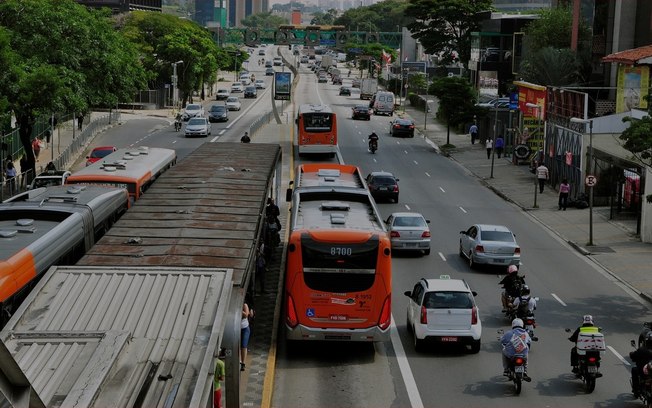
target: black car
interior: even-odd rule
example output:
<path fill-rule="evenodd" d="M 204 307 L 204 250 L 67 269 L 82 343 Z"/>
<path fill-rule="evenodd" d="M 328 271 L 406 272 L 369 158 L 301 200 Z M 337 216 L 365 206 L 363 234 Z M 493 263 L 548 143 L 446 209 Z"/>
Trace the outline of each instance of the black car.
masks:
<path fill-rule="evenodd" d="M 412 138 L 414 137 L 414 132 L 415 126 L 413 120 L 407 119 L 398 118 L 390 122 L 390 129 L 389 133 L 394 137 L 399 136 L 404 136 Z"/>
<path fill-rule="evenodd" d="M 358 105 L 352 108 L 352 119 L 358 119 L 358 118 L 366 120 L 370 120 L 371 114 L 371 112 L 368 106 L 364 105 Z"/>
<path fill-rule="evenodd" d="M 366 181 L 372 196 L 377 201 L 384 199 L 392 200 L 397 204 L 399 200 L 399 188 L 398 183 L 399 179 L 395 177 L 392 173 L 380 171 L 376 172 L 372 172 L 367 176 Z"/>
<path fill-rule="evenodd" d="M 270 67 L 266 69 L 265 74 L 267 76 L 273 76 L 275 73 L 274 69 Z"/>
<path fill-rule="evenodd" d="M 224 105 L 212 105 L 208 112 L 208 118 L 210 123 L 217 122 L 224 122 L 228 121 L 228 111 Z"/>
<path fill-rule="evenodd" d="M 339 91 L 339 95 L 344 96 L 351 96 L 351 88 L 346 86 L 342 86 Z"/>
<path fill-rule="evenodd" d="M 244 91 L 244 98 L 257 98 L 257 90 L 255 86 L 247 86 Z"/>

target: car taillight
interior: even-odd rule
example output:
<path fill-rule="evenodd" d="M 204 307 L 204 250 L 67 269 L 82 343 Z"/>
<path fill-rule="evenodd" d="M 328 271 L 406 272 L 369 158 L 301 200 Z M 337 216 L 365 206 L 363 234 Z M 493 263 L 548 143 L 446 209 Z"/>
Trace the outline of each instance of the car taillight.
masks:
<path fill-rule="evenodd" d="M 481 245 L 476 245 L 475 250 L 477 252 L 484 252 L 484 247 Z"/>
<path fill-rule="evenodd" d="M 422 324 L 426 324 L 428 323 L 427 314 L 427 308 L 426 310 L 425 306 L 421 306 L 420 317 L 420 323 Z"/>
<path fill-rule="evenodd" d="M 400 233 L 397 231 L 391 231 L 390 233 L 390 237 L 392 238 L 396 238 L 400 237 Z"/>
<path fill-rule="evenodd" d="M 471 324 L 474 325 L 478 323 L 478 311 L 476 306 L 475 305 L 472 309 L 472 319 Z"/>
<path fill-rule="evenodd" d="M 396 124 L 393 126 L 395 129 L 399 129 L 400 127 L 400 125 Z"/>
<path fill-rule="evenodd" d="M 393 188 L 393 192 L 398 192 L 399 190 L 398 185 L 394 185 Z"/>
<path fill-rule="evenodd" d="M 385 330 L 390 326 L 391 322 L 391 294 L 386 297 L 382 308 L 378 325 L 381 330 Z"/>
<path fill-rule="evenodd" d="M 597 359 L 596 357 L 592 356 L 588 358 L 588 362 L 594 364 L 596 363 Z"/>
<path fill-rule="evenodd" d="M 534 324 L 534 320 L 532 319 L 527 319 L 526 321 L 526 325 L 530 325 L 533 326 Z"/>
<path fill-rule="evenodd" d="M 516 247 L 514 251 L 515 256 L 516 255 L 520 255 L 521 249 L 520 251 L 520 247 Z"/>
<path fill-rule="evenodd" d="M 410 125 L 409 128 L 410 129 L 414 129 L 414 125 Z"/>
<path fill-rule="evenodd" d="M 288 295 L 287 299 L 287 303 L 286 320 L 287 325 L 291 327 L 292 328 L 296 327 L 298 324 L 298 319 L 296 311 L 294 302 L 292 296 Z"/>
<path fill-rule="evenodd" d="M 423 232 L 421 237 L 424 238 L 430 238 L 431 236 L 431 235 L 429 231 L 425 231 Z"/>
<path fill-rule="evenodd" d="M 524 364 L 524 359 L 521 357 L 516 357 L 514 362 L 515 362 L 516 365 L 520 365 L 519 366 Z"/>

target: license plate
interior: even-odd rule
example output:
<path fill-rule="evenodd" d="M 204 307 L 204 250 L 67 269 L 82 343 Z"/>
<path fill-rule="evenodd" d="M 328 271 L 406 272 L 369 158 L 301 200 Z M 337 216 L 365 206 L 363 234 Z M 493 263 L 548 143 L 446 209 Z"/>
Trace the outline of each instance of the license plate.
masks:
<path fill-rule="evenodd" d="M 417 245 L 417 243 L 405 243 L 405 246 L 408 247 L 416 247 Z"/>
<path fill-rule="evenodd" d="M 515 372 L 518 373 L 524 373 L 525 371 L 524 366 L 516 366 L 515 368 Z"/>
<path fill-rule="evenodd" d="M 457 342 L 458 340 L 458 338 L 456 337 L 442 337 L 441 340 L 443 342 Z"/>
<path fill-rule="evenodd" d="M 389 188 L 387 187 L 380 187 L 379 190 L 382 191 L 389 191 Z"/>
<path fill-rule="evenodd" d="M 595 366 L 589 366 L 588 368 L 588 372 L 591 373 L 597 373 L 597 367 Z"/>
<path fill-rule="evenodd" d="M 493 262 L 496 263 L 504 263 L 504 260 L 502 259 L 493 259 Z"/>

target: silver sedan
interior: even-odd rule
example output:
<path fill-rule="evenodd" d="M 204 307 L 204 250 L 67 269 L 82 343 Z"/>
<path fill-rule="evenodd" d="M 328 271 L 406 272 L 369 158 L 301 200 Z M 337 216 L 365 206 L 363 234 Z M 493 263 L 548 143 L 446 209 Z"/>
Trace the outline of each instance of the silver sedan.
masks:
<path fill-rule="evenodd" d="M 391 214 L 386 221 L 392 249 L 395 250 L 406 250 L 423 252 L 426 256 L 430 254 L 430 245 L 431 237 L 430 230 L 428 225 L 430 221 L 425 219 L 420 213 L 408 212 L 397 212 Z"/>
<path fill-rule="evenodd" d="M 460 256 L 468 258 L 471 269 L 478 264 L 501 265 L 505 266 L 512 265 L 519 265 L 521 252 L 514 234 L 506 226 L 494 225 L 476 224 L 464 231 L 460 231 L 459 250 Z"/>

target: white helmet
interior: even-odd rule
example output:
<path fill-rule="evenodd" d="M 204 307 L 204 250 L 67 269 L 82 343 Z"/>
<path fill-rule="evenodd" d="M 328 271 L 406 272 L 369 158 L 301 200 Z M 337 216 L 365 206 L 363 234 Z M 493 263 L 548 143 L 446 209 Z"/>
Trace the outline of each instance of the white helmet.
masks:
<path fill-rule="evenodd" d="M 519 327 L 519 328 L 523 328 L 524 327 L 524 323 L 523 323 L 522 319 L 519 318 L 515 318 L 512 322 L 512 327 L 513 329 Z"/>
<path fill-rule="evenodd" d="M 518 267 L 515 265 L 509 265 L 508 270 L 508 274 L 514 273 L 518 272 Z"/>
<path fill-rule="evenodd" d="M 584 315 L 583 318 L 583 324 L 593 324 L 593 317 L 590 315 Z"/>

